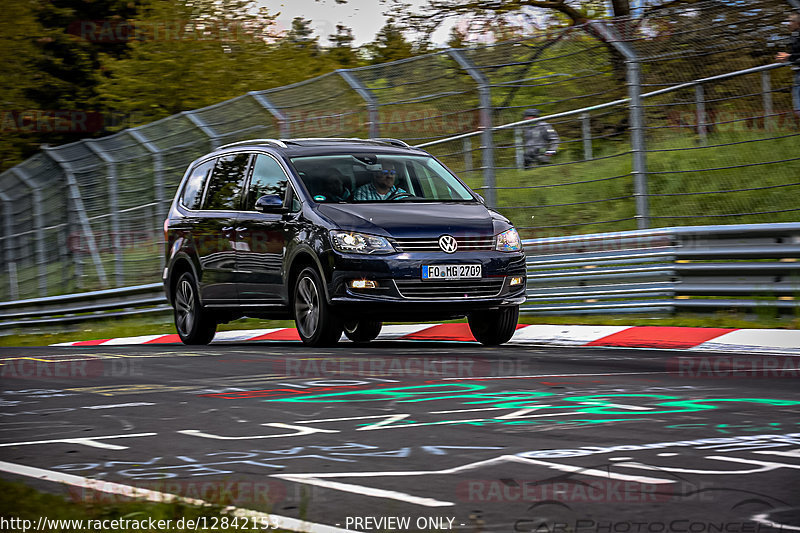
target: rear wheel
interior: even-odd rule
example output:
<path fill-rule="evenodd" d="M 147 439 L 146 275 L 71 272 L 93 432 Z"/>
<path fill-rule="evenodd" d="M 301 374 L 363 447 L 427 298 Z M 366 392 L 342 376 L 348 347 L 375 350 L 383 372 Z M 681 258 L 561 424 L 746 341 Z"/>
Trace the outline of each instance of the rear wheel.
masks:
<path fill-rule="evenodd" d="M 175 287 L 174 304 L 174 311 L 175 325 L 179 336 L 184 344 L 191 345 L 207 345 L 215 335 L 217 323 L 214 316 L 209 312 L 203 309 L 199 299 L 199 295 L 195 278 L 191 272 L 186 272 L 181 275 Z"/>
<path fill-rule="evenodd" d="M 341 320 L 335 317 L 326 300 L 321 279 L 316 271 L 309 267 L 302 270 L 296 281 L 293 296 L 293 310 L 298 333 L 304 344 L 311 346 L 331 346 L 337 343 L 342 334 L 343 328 Z"/>
<path fill-rule="evenodd" d="M 379 335 L 382 328 L 382 321 L 362 320 L 352 320 L 344 322 L 344 334 L 352 341 L 356 343 L 365 343 L 374 339 Z"/>
<path fill-rule="evenodd" d="M 478 312 L 472 314 L 468 316 L 468 322 L 471 331 L 476 340 L 482 344 L 490 346 L 502 344 L 510 340 L 514 333 L 518 322 L 519 312 L 519 306 L 512 306 L 510 307 L 504 307 L 498 310 Z"/>

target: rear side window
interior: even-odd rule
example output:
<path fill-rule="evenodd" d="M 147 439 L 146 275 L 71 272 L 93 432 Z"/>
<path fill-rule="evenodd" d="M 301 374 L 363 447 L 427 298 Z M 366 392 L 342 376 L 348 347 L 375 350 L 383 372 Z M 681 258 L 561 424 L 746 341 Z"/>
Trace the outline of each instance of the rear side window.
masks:
<path fill-rule="evenodd" d="M 202 203 L 203 191 L 209 173 L 213 168 L 216 160 L 209 160 L 195 167 L 187 181 L 181 197 L 181 204 L 188 209 L 196 210 L 200 209 Z"/>
<path fill-rule="evenodd" d="M 278 162 L 271 157 L 261 154 L 256 156 L 254 167 L 252 175 L 246 196 L 244 210 L 253 211 L 258 198 L 265 195 L 278 195 L 285 199 L 288 180 L 287 176 Z"/>
<path fill-rule="evenodd" d="M 210 179 L 206 192 L 203 207 L 207 210 L 236 210 L 239 197 L 243 184 L 248 162 L 250 158 L 250 154 L 237 154 L 218 158 Z"/>

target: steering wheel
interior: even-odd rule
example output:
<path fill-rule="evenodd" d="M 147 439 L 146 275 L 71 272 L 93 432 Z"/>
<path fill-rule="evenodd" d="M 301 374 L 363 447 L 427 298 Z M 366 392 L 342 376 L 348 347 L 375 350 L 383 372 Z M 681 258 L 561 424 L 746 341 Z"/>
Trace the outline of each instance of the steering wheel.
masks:
<path fill-rule="evenodd" d="M 395 200 L 403 198 L 410 198 L 414 197 L 413 195 L 405 191 L 399 190 L 394 192 L 384 200 L 388 201 Z"/>

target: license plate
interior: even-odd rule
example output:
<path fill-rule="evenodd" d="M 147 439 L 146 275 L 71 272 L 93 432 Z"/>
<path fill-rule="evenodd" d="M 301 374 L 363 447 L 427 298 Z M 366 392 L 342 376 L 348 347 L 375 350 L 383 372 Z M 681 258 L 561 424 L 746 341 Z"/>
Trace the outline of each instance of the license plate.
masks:
<path fill-rule="evenodd" d="M 452 280 L 475 279 L 480 279 L 482 275 L 482 266 L 479 264 L 455 264 L 451 265 L 422 265 L 422 280 Z"/>

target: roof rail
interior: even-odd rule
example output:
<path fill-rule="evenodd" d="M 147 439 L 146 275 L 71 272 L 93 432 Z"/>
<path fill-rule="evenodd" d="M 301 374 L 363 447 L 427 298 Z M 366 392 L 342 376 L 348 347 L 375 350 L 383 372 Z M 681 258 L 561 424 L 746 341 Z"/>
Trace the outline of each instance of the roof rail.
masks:
<path fill-rule="evenodd" d="M 371 138 L 370 140 L 385 142 L 394 145 L 409 148 L 413 148 L 408 144 L 400 139 L 392 138 Z"/>
<path fill-rule="evenodd" d="M 280 139 L 285 142 L 304 141 L 341 141 L 350 142 L 373 143 L 382 143 L 407 148 L 413 148 L 402 140 L 391 138 L 369 138 L 365 139 L 359 138 L 320 137 L 310 137 L 308 138 L 298 138 Z"/>
<path fill-rule="evenodd" d="M 218 148 L 219 149 L 229 148 L 236 146 L 258 144 L 272 144 L 282 148 L 287 148 L 286 144 L 282 140 L 274 139 L 263 138 L 261 139 L 253 139 L 244 141 L 240 141 L 223 145 Z"/>

